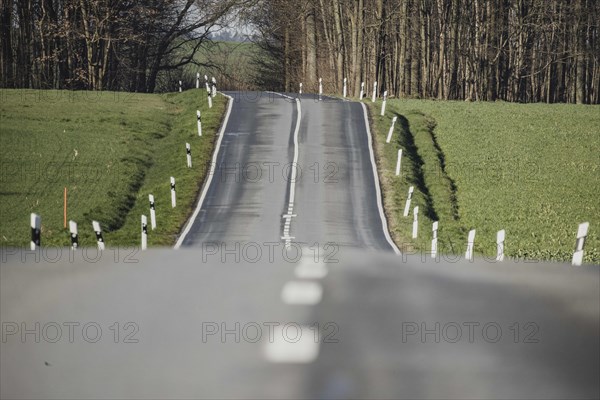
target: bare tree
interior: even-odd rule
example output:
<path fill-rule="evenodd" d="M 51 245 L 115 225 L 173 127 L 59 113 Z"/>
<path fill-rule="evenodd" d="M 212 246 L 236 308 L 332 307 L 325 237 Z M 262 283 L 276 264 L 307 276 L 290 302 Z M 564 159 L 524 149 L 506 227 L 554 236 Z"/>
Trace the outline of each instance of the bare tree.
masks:
<path fill-rule="evenodd" d="M 155 91 L 158 75 L 165 71 L 172 71 L 194 62 L 195 53 L 208 39 L 210 32 L 217 26 L 226 23 L 228 15 L 241 7 L 251 4 L 251 0 L 9 0 L 2 0 L 0 16 L 1 20 L 0 59 L 2 63 L 0 83 L 3 87 L 111 89 L 150 92 Z"/>

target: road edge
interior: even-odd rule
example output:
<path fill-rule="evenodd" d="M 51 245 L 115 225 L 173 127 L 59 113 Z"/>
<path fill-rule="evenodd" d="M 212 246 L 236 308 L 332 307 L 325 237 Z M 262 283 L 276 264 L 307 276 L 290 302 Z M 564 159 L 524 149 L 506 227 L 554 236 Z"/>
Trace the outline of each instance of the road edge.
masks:
<path fill-rule="evenodd" d="M 376 191 L 377 205 L 378 207 L 384 233 L 386 239 L 396 254 L 401 256 L 401 252 L 391 237 L 388 226 L 387 219 L 383 206 L 383 202 L 379 177 L 373 147 L 373 137 L 371 133 L 368 115 L 368 111 L 366 105 L 362 102 L 358 102 L 361 104 L 363 111 L 363 115 L 368 138 L 368 144 Z"/>
<path fill-rule="evenodd" d="M 201 209 L 212 180 L 214 174 L 213 171 L 209 171 L 209 175 L 203 184 L 201 194 L 195 209 L 184 225 L 184 227 L 173 248 L 175 249 L 179 249 L 183 243 Z M 211 166 L 216 166 L 216 164 L 222 141 L 229 119 L 232 110 L 234 99 L 229 95 L 219 92 L 222 95 L 228 98 L 228 108 L 218 134 L 219 136 L 213 154 L 211 161 Z"/>

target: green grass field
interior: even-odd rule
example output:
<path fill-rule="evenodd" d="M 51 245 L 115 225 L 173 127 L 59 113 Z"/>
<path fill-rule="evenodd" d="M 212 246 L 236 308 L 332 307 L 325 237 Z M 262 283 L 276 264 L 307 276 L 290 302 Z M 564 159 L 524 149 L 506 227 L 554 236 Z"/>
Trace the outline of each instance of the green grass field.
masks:
<path fill-rule="evenodd" d="M 464 254 L 468 229 L 477 229 L 475 253 L 492 259 L 496 252 L 496 231 L 506 229 L 506 255 L 513 258 L 570 261 L 579 223 L 589 221 L 590 229 L 585 248 L 587 262 L 600 263 L 600 107 L 579 105 L 446 102 L 419 100 L 389 100 L 384 118 L 380 116 L 381 101 L 371 105 L 371 113 L 375 132 L 380 178 L 384 187 L 386 212 L 396 241 L 407 250 L 429 250 L 432 236 L 431 228 L 433 220 L 439 220 L 439 248 L 446 253 Z M 419 239 L 412 241 L 412 209 L 417 204 L 420 209 Z M 416 186 L 409 218 L 401 216 L 410 185 Z M 404 149 L 401 177 L 394 176 L 398 148 Z M 391 144 L 385 141 L 393 116 L 399 117 Z"/>
<path fill-rule="evenodd" d="M 205 91 L 190 90 L 181 94 L 154 95 L 108 92 L 82 92 L 22 90 L 0 90 L 0 152 L 1 156 L 0 195 L 0 243 L 4 246 L 27 246 L 30 240 L 29 215 L 34 211 L 42 216 L 42 245 L 70 246 L 69 234 L 63 227 L 63 189 L 68 189 L 68 217 L 79 224 L 80 246 L 94 246 L 96 241 L 90 221 L 98 220 L 102 225 L 107 246 L 130 246 L 140 244 L 140 215 L 149 213 L 148 194 L 154 193 L 157 213 L 157 230 L 149 232 L 149 246 L 171 245 L 190 212 L 205 175 L 214 146 L 215 138 L 227 101 L 221 94 L 215 100 L 213 109 L 208 110 Z M 177 208 L 171 209 L 169 176 L 175 176 L 178 199 Z M 203 112 L 203 137 L 197 137 L 196 108 Z M 192 146 L 193 169 L 186 168 L 185 142 Z"/>
<path fill-rule="evenodd" d="M 184 68 L 183 74 L 186 81 L 195 83 L 196 75 L 197 71 L 201 73 L 201 85 L 204 85 L 204 75 L 216 77 L 219 88 L 225 90 L 260 90 L 255 83 L 255 70 L 254 59 L 259 49 L 256 44 L 249 42 L 232 42 L 216 41 L 208 43 L 199 49 L 195 56 L 195 61 L 203 65 L 208 65 L 205 67 L 199 67 L 195 65 L 189 65 Z M 191 44 L 185 47 L 184 54 L 191 49 Z"/>

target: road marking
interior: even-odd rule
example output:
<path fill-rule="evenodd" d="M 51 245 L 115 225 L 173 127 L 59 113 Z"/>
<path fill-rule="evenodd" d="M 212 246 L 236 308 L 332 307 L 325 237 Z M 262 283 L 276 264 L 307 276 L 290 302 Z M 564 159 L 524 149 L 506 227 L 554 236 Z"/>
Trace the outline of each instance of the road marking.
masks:
<path fill-rule="evenodd" d="M 317 304 L 321 301 L 323 293 L 323 288 L 319 283 L 311 281 L 290 281 L 285 284 L 282 290 L 281 295 L 282 300 L 285 304 L 300 305 L 313 305 Z"/>
<path fill-rule="evenodd" d="M 230 136 L 239 136 L 248 135 L 251 133 L 249 132 L 226 132 L 225 135 Z"/>
<path fill-rule="evenodd" d="M 282 326 L 275 326 L 273 340 L 265 343 L 264 348 L 264 355 L 268 361 L 275 363 L 298 363 L 305 364 L 315 361 L 319 353 L 319 341 L 315 339 L 313 330 L 308 326 L 293 324 L 289 324 Z"/>
<path fill-rule="evenodd" d="M 297 278 L 304 279 L 320 279 L 324 278 L 328 274 L 328 270 L 325 264 L 321 261 L 316 262 L 311 258 L 307 258 L 302 260 L 300 264 L 295 268 L 295 274 Z"/>
<path fill-rule="evenodd" d="M 188 220 L 182 233 L 179 237 L 174 247 L 176 249 L 180 248 L 186 236 L 189 232 L 202 207 L 205 198 L 213 178 L 214 174 L 209 172 L 208 178 L 205 183 L 199 200 L 196 208 L 193 214 Z M 233 103 L 233 98 L 225 94 L 221 93 L 222 94 L 229 99 L 227 112 L 219 133 L 219 137 L 212 158 L 212 165 L 217 165 L 217 159 L 221 145 L 232 109 Z"/>
<path fill-rule="evenodd" d="M 363 109 L 366 131 L 367 129 L 368 140 L 368 144 L 370 155 L 374 178 L 376 191 L 377 203 L 385 237 L 388 242 L 393 249 L 396 254 L 402 254 L 398 248 L 391 238 L 389 232 L 386 217 L 383 209 L 381 191 L 378 174 L 376 166 L 372 142 L 372 136 L 368 120 L 368 116 L 367 109 L 364 103 L 360 102 Z"/>
<path fill-rule="evenodd" d="M 299 155 L 299 132 L 302 113 L 301 112 L 301 103 L 299 99 L 291 97 L 281 93 L 267 91 L 267 93 L 275 94 L 286 98 L 295 101 L 297 108 L 297 116 L 293 139 L 294 147 L 294 154 L 290 179 L 290 189 L 288 203 L 288 209 L 287 214 L 289 215 L 293 214 L 293 208 L 295 196 L 295 186 L 297 178 L 297 170 Z M 284 235 L 286 248 L 290 248 L 292 237 L 289 236 L 289 231 L 291 223 L 291 218 L 287 218 L 284 228 Z"/>

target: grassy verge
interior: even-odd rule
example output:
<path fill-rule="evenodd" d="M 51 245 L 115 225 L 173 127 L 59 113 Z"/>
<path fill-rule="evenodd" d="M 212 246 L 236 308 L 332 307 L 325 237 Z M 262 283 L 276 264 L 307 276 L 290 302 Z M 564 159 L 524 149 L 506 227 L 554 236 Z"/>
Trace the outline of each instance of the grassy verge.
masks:
<path fill-rule="evenodd" d="M 439 247 L 445 253 L 464 254 L 468 229 L 477 229 L 475 252 L 492 259 L 496 251 L 496 231 L 506 229 L 506 255 L 517 258 L 569 261 L 572 255 L 578 222 L 590 221 L 590 231 L 586 245 L 586 262 L 600 263 L 599 206 L 600 184 L 598 180 L 600 144 L 597 128 L 600 124 L 600 109 L 596 106 L 493 103 L 444 102 L 417 100 L 390 100 L 387 105 L 386 116 L 380 117 L 381 101 L 370 105 L 378 163 L 385 199 L 385 206 L 394 239 L 406 249 L 430 250 L 431 222 L 439 220 Z M 419 239 L 411 240 L 412 209 L 417 204 L 420 209 Z M 416 187 L 409 217 L 401 216 L 410 185 Z M 398 148 L 403 148 L 402 174 L 397 178 L 394 172 Z M 384 143 L 394 115 L 398 119 L 392 143 Z"/>
<path fill-rule="evenodd" d="M 68 218 L 78 222 L 81 246 L 95 246 L 95 237 L 91 227 L 91 220 L 98 220 L 102 225 L 107 246 L 127 246 L 140 244 L 140 215 L 149 213 L 148 193 L 156 197 L 157 230 L 149 233 L 149 245 L 171 245 L 189 213 L 205 175 L 226 102 L 224 97 L 218 96 L 212 109 L 208 110 L 205 92 L 192 90 L 179 94 L 152 95 L 123 93 L 14 90 L 2 90 L 0 106 L 1 185 L 0 194 L 0 243 L 5 246 L 26 246 L 29 242 L 29 214 L 34 211 L 42 216 L 42 245 L 64 246 L 70 244 L 68 232 L 63 228 L 63 187 L 68 189 Z M 171 209 L 169 176 L 177 178 L 178 208 Z M 195 109 L 203 112 L 203 138 L 197 136 Z M 191 170 L 186 167 L 185 142 L 191 143 L 194 166 Z"/>

